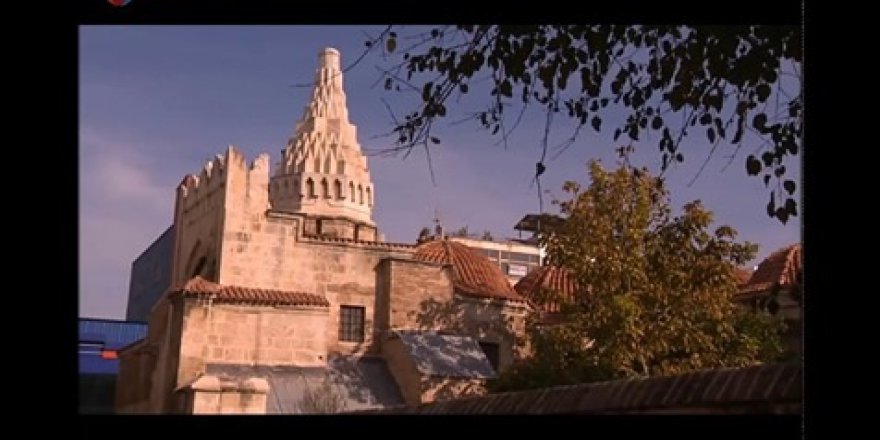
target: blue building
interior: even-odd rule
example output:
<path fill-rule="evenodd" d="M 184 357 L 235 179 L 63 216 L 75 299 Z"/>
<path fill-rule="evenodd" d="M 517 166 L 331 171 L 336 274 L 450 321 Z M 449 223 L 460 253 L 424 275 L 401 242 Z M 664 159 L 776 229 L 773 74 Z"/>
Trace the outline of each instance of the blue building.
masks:
<path fill-rule="evenodd" d="M 147 326 L 146 322 L 133 322 L 102 319 L 80 318 L 79 323 L 79 404 L 81 413 L 112 413 L 114 408 L 116 381 L 119 365 L 117 350 L 147 336 Z"/>
<path fill-rule="evenodd" d="M 162 233 L 132 264 L 126 320 L 131 321 L 147 321 L 151 310 L 161 296 L 169 289 L 171 280 L 172 259 L 174 248 L 174 227 L 171 226 Z"/>

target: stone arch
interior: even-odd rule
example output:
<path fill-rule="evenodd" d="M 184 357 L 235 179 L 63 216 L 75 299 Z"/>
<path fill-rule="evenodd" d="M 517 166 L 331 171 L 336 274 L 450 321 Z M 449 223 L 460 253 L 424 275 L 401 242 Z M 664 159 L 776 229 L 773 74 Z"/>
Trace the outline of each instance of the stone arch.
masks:
<path fill-rule="evenodd" d="M 355 188 L 353 182 L 349 182 L 349 187 L 350 193 L 349 197 L 351 202 L 354 203 L 355 201 Z"/>
<path fill-rule="evenodd" d="M 306 189 L 307 193 L 306 193 L 309 198 L 316 198 L 314 182 L 310 177 L 306 181 Z"/>
<path fill-rule="evenodd" d="M 321 184 L 322 196 L 325 198 L 329 198 L 330 194 L 328 182 L 326 178 L 321 179 Z"/>
<path fill-rule="evenodd" d="M 338 160 L 337 163 L 337 174 L 343 175 L 345 172 L 345 164 L 344 160 Z"/>
<path fill-rule="evenodd" d="M 358 188 L 358 202 L 359 204 L 363 204 L 364 202 L 363 195 L 364 197 L 363 191 L 363 187 L 359 183 Z"/>
<path fill-rule="evenodd" d="M 331 170 L 331 159 L 329 155 L 325 158 L 324 165 L 324 173 L 326 174 L 330 174 Z"/>
<path fill-rule="evenodd" d="M 190 252 L 184 272 L 185 279 L 190 279 L 196 276 L 201 276 L 210 281 L 216 281 L 216 260 L 213 254 L 213 249 L 207 247 L 203 245 L 201 240 L 198 240 Z"/>
<path fill-rule="evenodd" d="M 368 185 L 366 188 L 366 197 L 368 206 L 372 207 L 373 204 L 372 193 L 371 189 Z"/>
<path fill-rule="evenodd" d="M 336 199 L 341 199 L 343 198 L 343 194 L 342 185 L 339 179 L 335 179 L 334 184 L 334 195 Z"/>

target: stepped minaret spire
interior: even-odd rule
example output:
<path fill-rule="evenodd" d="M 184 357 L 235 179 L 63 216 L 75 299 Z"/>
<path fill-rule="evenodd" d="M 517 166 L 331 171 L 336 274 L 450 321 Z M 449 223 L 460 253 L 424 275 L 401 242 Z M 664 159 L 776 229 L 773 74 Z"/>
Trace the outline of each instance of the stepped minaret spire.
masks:
<path fill-rule="evenodd" d="M 270 196 L 273 208 L 320 217 L 343 218 L 374 226 L 371 216 L 375 194 L 366 159 L 357 140 L 356 128 L 349 120 L 340 61 L 340 54 L 336 49 L 326 48 L 320 52 L 312 93 L 301 118 L 296 124 L 293 136 L 284 150 L 281 164 L 277 169 L 270 185 Z"/>

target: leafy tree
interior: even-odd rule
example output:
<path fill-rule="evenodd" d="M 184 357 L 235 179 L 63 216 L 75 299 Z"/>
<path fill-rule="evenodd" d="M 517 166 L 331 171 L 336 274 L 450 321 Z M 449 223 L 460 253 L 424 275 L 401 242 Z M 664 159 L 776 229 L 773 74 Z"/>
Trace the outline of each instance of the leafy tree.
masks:
<path fill-rule="evenodd" d="M 481 238 L 482 240 L 493 241 L 494 239 L 493 235 L 492 235 L 491 231 L 485 230 L 482 235 Z"/>
<path fill-rule="evenodd" d="M 466 225 L 451 233 L 450 235 L 454 237 L 461 237 L 466 238 L 470 235 L 468 226 Z"/>
<path fill-rule="evenodd" d="M 523 388 L 621 378 L 676 374 L 698 369 L 743 366 L 780 359 L 782 322 L 748 312 L 730 300 L 736 289 L 735 268 L 753 258 L 757 245 L 735 242 L 736 230 L 726 225 L 710 231 L 713 215 L 697 201 L 685 205 L 682 214 L 672 217 L 668 193 L 661 180 L 629 165 L 624 149 L 622 165 L 614 171 L 605 171 L 597 161 L 589 162 L 590 186 L 584 190 L 577 182 L 566 182 L 564 189 L 571 199 L 553 202 L 558 204 L 565 220 L 541 239 L 547 250 L 549 263 L 572 270 L 579 286 L 586 286 L 573 304 L 563 304 L 564 323 L 552 326 L 530 325 L 533 356 L 505 373 L 493 387 L 498 390 Z"/>
<path fill-rule="evenodd" d="M 424 227 L 419 231 L 418 241 L 422 241 L 426 240 L 430 237 L 431 231 L 430 233 L 430 228 L 426 227 Z"/>
<path fill-rule="evenodd" d="M 661 174 L 685 158 L 680 146 L 682 139 L 693 134 L 706 136 L 708 152 L 703 167 L 723 140 L 735 146 L 731 162 L 742 147 L 755 151 L 744 158 L 747 175 L 761 177 L 771 193 L 766 212 L 784 223 L 797 213 L 796 182 L 786 178 L 785 158 L 799 154 L 803 130 L 801 81 L 802 39 L 799 27 L 767 26 L 712 26 L 556 25 L 524 26 L 443 26 L 400 40 L 414 43 L 398 50 L 398 34 L 389 28 L 366 43 L 369 49 L 380 47 L 388 54 L 401 54 L 397 64 L 382 69 L 385 88 L 419 94 L 422 102 L 403 118 L 394 117 L 395 152 L 441 142 L 433 129 L 435 123 L 449 114 L 448 107 L 484 78 L 490 80 L 488 107 L 469 116 L 504 141 L 518 125 L 528 105 L 537 105 L 547 113 L 542 158 L 536 165 L 536 179 L 544 172 L 550 126 L 556 113 L 575 121 L 574 133 L 560 147 L 572 145 L 583 127 L 613 130 L 615 142 L 624 134 L 630 142 L 651 141 L 659 147 Z M 619 124 L 606 123 L 611 112 L 623 116 Z"/>

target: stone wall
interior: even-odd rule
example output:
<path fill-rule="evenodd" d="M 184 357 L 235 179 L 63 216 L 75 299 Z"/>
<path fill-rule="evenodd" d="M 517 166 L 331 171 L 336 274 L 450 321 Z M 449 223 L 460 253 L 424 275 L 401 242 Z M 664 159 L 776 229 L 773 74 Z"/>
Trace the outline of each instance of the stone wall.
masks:
<path fill-rule="evenodd" d="M 301 308 L 259 307 L 250 305 L 214 304 L 188 299 L 186 303 L 184 324 L 181 336 L 180 367 L 178 371 L 178 384 L 190 382 L 202 374 L 207 363 L 227 364 L 326 366 L 326 325 L 328 313 L 327 308 Z"/>
<path fill-rule="evenodd" d="M 231 381 L 222 380 L 214 376 L 202 376 L 186 388 L 182 393 L 188 405 L 187 413 L 204 415 L 211 414 L 265 414 L 269 387 L 267 381 L 261 378 L 254 378 Z"/>
<path fill-rule="evenodd" d="M 426 263 L 403 259 L 388 259 L 383 261 L 379 271 L 379 277 L 384 290 L 380 296 L 388 299 L 388 304 L 382 304 L 382 316 L 377 318 L 377 330 L 383 332 L 390 329 L 410 329 L 433 330 L 444 328 L 445 322 L 437 317 L 445 312 L 452 303 L 453 291 L 451 268 L 436 264 Z"/>
<path fill-rule="evenodd" d="M 517 338 L 525 337 L 525 320 L 528 310 L 526 304 L 501 300 L 473 298 L 456 294 L 454 316 L 461 324 L 454 323 L 461 333 L 470 335 L 481 342 L 497 343 L 499 347 L 499 370 L 503 370 L 514 362 L 519 355 L 518 348 L 519 343 L 524 342 Z"/>
<path fill-rule="evenodd" d="M 152 374 L 155 369 L 156 356 L 153 348 L 147 344 L 145 339 L 119 351 L 119 368 L 116 387 L 116 412 L 124 414 L 137 413 L 145 413 L 149 411 L 149 402 L 152 379 Z"/>
<path fill-rule="evenodd" d="M 479 396 L 486 394 L 485 381 L 481 379 L 474 379 L 428 376 L 419 372 L 412 358 L 407 352 L 405 346 L 399 338 L 391 338 L 384 341 L 382 345 L 382 354 L 395 381 L 407 405 L 414 406 L 437 400 L 445 400 L 473 396 Z"/>
<path fill-rule="evenodd" d="M 391 374 L 395 380 L 406 404 L 412 406 L 422 404 L 422 376 L 418 371 L 413 359 L 409 356 L 403 343 L 399 338 L 390 338 L 383 341 L 382 346 L 382 355 Z"/>
<path fill-rule="evenodd" d="M 139 412 L 158 413 L 167 412 L 177 404 L 171 395 L 178 384 L 175 372 L 179 361 L 179 352 L 181 344 L 179 337 L 183 321 L 181 302 L 171 299 L 166 295 L 154 307 L 149 320 L 147 335 L 144 340 L 119 352 L 120 366 L 120 374 L 117 379 L 117 407 L 120 412 Z"/>

